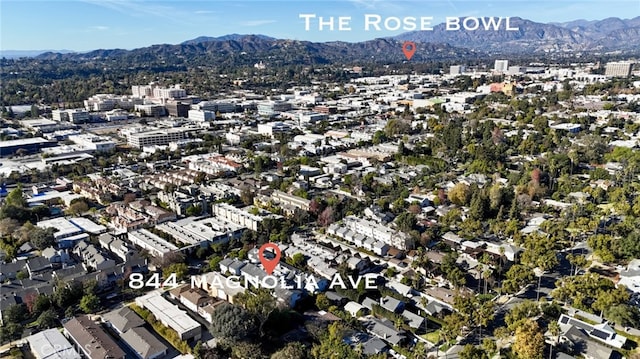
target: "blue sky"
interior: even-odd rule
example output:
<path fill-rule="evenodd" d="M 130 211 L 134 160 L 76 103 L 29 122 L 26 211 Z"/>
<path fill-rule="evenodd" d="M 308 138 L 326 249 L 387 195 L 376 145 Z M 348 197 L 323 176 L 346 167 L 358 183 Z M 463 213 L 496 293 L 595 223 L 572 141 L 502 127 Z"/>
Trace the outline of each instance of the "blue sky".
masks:
<path fill-rule="evenodd" d="M 434 16 L 434 23 L 443 22 L 446 16 L 517 16 L 540 22 L 558 22 L 579 19 L 601 19 L 612 16 L 626 18 L 640 15 L 640 0 L 552 0 L 537 1 L 513 0 L 423 0 L 419 1 L 375 0 L 201 0 L 197 1 L 141 0 L 0 0 L 0 50 L 15 50 L 67 49 L 81 51 L 103 48 L 122 48 L 129 49 L 164 43 L 174 44 L 200 36 L 218 36 L 232 33 L 269 35 L 273 37 L 315 41 L 360 41 L 395 35 L 403 31 L 364 31 L 364 14 L 378 14 L 382 16 Z M 304 21 L 298 17 L 302 13 L 313 13 L 319 16 L 352 16 L 351 31 L 318 31 L 317 24 L 308 31 L 304 30 Z"/>

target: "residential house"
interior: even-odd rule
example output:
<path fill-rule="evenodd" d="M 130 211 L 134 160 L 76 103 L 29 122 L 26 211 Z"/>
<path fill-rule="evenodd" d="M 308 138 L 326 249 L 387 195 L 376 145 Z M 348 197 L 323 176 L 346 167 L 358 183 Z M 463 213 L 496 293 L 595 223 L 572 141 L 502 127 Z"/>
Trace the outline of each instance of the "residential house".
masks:
<path fill-rule="evenodd" d="M 389 311 L 394 313 L 398 313 L 404 309 L 404 305 L 405 303 L 395 298 L 388 296 L 384 296 L 386 297 L 381 298 L 379 304 L 381 307 Z"/>
<path fill-rule="evenodd" d="M 129 308 L 126 306 L 107 313 L 102 316 L 103 321 L 107 322 L 118 334 L 122 334 L 126 332 L 130 329 L 143 326 L 145 322 L 139 315 Z"/>
<path fill-rule="evenodd" d="M 201 289 L 207 292 L 212 297 L 221 299 L 229 302 L 230 303 L 234 303 L 234 298 L 239 294 L 245 292 L 245 288 L 240 285 L 234 285 L 224 277 L 220 272 L 208 272 L 199 278 L 203 280 L 196 280 L 192 282 L 192 287 Z"/>
<path fill-rule="evenodd" d="M 410 327 L 414 329 L 418 329 L 422 327 L 423 326 L 425 322 L 425 318 L 417 314 L 411 312 L 405 309 L 401 314 L 403 318 L 407 321 L 407 323 Z"/>
<path fill-rule="evenodd" d="M 115 330 L 120 336 L 125 344 L 134 352 L 137 358 L 142 359 L 154 359 L 166 355 L 168 348 L 150 332 L 144 327 L 145 321 L 132 310 L 128 307 L 124 307 L 105 314 L 102 317 L 103 321 L 107 322 L 111 328 Z"/>
<path fill-rule="evenodd" d="M 376 318 L 372 318 L 363 323 L 366 327 L 368 332 L 385 341 L 393 346 L 399 345 L 406 340 L 406 335 L 403 331 L 395 329 L 394 324 L 387 320 L 381 320 Z"/>
<path fill-rule="evenodd" d="M 356 302 L 352 301 L 350 301 L 344 306 L 344 310 L 351 314 L 354 317 L 358 317 L 358 316 L 363 314 L 366 309 L 364 306 Z"/>
<path fill-rule="evenodd" d="M 620 272 L 620 279 L 617 285 L 622 285 L 626 286 L 626 288 L 635 293 L 640 293 L 640 259 L 635 259 L 630 261 L 628 265 L 626 270 Z"/>
<path fill-rule="evenodd" d="M 626 342 L 626 337 L 619 335 L 612 327 L 605 323 L 593 325 L 583 321 L 576 319 L 564 314 L 559 317 L 558 323 L 563 333 L 565 333 L 574 327 L 578 329 L 586 335 L 592 340 L 594 340 L 615 348 L 622 348 Z"/>
<path fill-rule="evenodd" d="M 165 345 L 144 327 L 134 327 L 122 334 L 121 337 L 126 344 L 132 349 L 138 359 L 152 359 L 159 358 L 167 354 L 168 350 L 167 346 Z"/>
<path fill-rule="evenodd" d="M 52 265 L 50 261 L 43 257 L 39 256 L 32 258 L 28 259 L 26 263 L 26 268 L 28 272 L 30 277 L 34 276 L 38 273 L 51 270 L 52 269 Z"/>
<path fill-rule="evenodd" d="M 77 255 L 83 262 L 87 268 L 92 268 L 98 271 L 105 270 L 114 267 L 116 264 L 114 260 L 109 258 L 102 253 L 99 249 L 92 244 L 87 242 L 80 242 L 73 248 L 73 253 Z"/>
<path fill-rule="evenodd" d="M 63 331 L 66 336 L 74 341 L 76 347 L 80 349 L 81 353 L 86 357 L 92 359 L 103 359 L 107 358 L 114 359 L 125 359 L 125 353 L 111 337 L 95 322 L 85 315 L 73 318 L 63 324 Z"/>

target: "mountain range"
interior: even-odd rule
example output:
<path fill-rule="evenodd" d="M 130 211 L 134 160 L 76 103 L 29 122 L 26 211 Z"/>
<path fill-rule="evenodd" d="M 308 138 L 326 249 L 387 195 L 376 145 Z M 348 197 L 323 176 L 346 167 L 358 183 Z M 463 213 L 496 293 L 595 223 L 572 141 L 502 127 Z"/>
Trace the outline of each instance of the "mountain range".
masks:
<path fill-rule="evenodd" d="M 540 23 L 516 17 L 510 19 L 510 27 L 518 27 L 518 31 L 497 30 L 447 31 L 444 24 L 435 25 L 432 31 L 417 31 L 404 33 L 396 36 L 354 43 L 336 41 L 317 43 L 305 41 L 278 39 L 264 35 L 249 35 L 233 34 L 217 37 L 202 36 L 175 45 L 165 44 L 130 50 L 114 49 L 93 51 L 85 53 L 64 53 L 60 51 L 51 51 L 39 54 L 38 58 L 81 60 L 96 58 L 119 57 L 141 59 L 163 58 L 165 62 L 178 58 L 198 58 L 204 61 L 230 62 L 236 65 L 246 64 L 251 65 L 257 60 L 267 60 L 271 63 L 304 64 L 359 61 L 374 62 L 403 61 L 404 57 L 399 49 L 403 41 L 415 41 L 418 47 L 412 61 L 441 60 L 487 56 L 503 54 L 535 54 L 580 52 L 637 51 L 640 47 L 640 16 L 630 19 L 609 18 L 595 21 L 577 20 L 561 23 Z"/>
<path fill-rule="evenodd" d="M 463 47 L 477 51 L 483 51 L 491 53 L 535 53 L 558 52 L 593 51 L 638 50 L 640 46 L 640 16 L 630 19 L 609 18 L 597 21 L 578 20 L 562 23 L 539 23 L 517 17 L 510 18 L 510 26 L 519 28 L 519 31 L 493 30 L 480 29 L 475 31 L 447 31 L 444 24 L 435 25 L 432 31 L 417 31 L 404 33 L 394 37 L 394 39 L 405 41 L 446 43 L 452 46 Z"/>

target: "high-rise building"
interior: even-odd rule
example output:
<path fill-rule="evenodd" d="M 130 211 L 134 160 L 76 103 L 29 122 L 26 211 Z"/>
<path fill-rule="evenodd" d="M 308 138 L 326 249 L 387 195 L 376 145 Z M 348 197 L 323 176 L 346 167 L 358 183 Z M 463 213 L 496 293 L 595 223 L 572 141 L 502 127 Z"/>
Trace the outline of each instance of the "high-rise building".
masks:
<path fill-rule="evenodd" d="M 499 72 L 503 72 L 503 73 L 508 71 L 508 60 L 495 60 L 494 67 L 494 71 Z"/>
<path fill-rule="evenodd" d="M 631 62 L 610 62 L 606 64 L 605 71 L 605 76 L 612 77 L 630 77 L 633 65 Z"/>
<path fill-rule="evenodd" d="M 465 69 L 465 66 L 461 65 L 454 65 L 450 66 L 450 75 L 458 75 L 464 73 Z"/>

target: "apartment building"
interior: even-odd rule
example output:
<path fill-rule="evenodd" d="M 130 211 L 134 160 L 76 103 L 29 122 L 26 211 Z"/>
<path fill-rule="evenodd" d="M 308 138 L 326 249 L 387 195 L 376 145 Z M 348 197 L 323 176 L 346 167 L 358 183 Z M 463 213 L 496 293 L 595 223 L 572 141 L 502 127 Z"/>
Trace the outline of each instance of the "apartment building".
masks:
<path fill-rule="evenodd" d="M 168 254 L 168 253 L 178 251 L 178 247 L 145 229 L 139 229 L 139 230 L 128 232 L 128 240 L 133 244 L 149 251 L 153 256 L 162 257 Z"/>
<path fill-rule="evenodd" d="M 93 359 L 102 359 L 106 358 L 115 359 L 125 359 L 125 353 L 111 337 L 104 331 L 100 325 L 91 320 L 88 316 L 84 315 L 66 321 L 63 325 L 63 331 L 66 336 L 74 341 L 77 347 L 86 358 Z"/>
<path fill-rule="evenodd" d="M 271 196 L 271 198 L 281 205 L 285 207 L 291 207 L 303 210 L 304 211 L 309 211 L 311 200 L 306 199 L 301 197 L 286 193 L 278 190 L 274 190 Z"/>
<path fill-rule="evenodd" d="M 189 341 L 191 340 L 196 341 L 200 339 L 202 330 L 200 324 L 189 316 L 185 311 L 179 309 L 179 307 L 171 303 L 163 297 L 161 291 L 153 291 L 145 295 L 135 299 L 135 304 L 150 311 L 155 317 L 159 321 L 164 325 L 174 330 L 179 335 L 180 339 Z"/>
<path fill-rule="evenodd" d="M 376 241 L 382 242 L 392 247 L 404 250 L 411 249 L 414 247 L 411 239 L 407 234 L 369 220 L 362 219 L 355 216 L 346 216 L 343 221 L 343 226 L 347 229 L 357 234 L 360 234 L 367 238 L 362 243 L 366 248 L 367 240 L 374 240 L 373 246 Z"/>
<path fill-rule="evenodd" d="M 263 218 L 257 215 L 252 214 L 244 210 L 225 203 L 220 203 L 212 205 L 212 212 L 214 216 L 220 217 L 240 226 L 248 228 L 252 230 L 257 231 L 261 222 L 262 222 Z"/>

